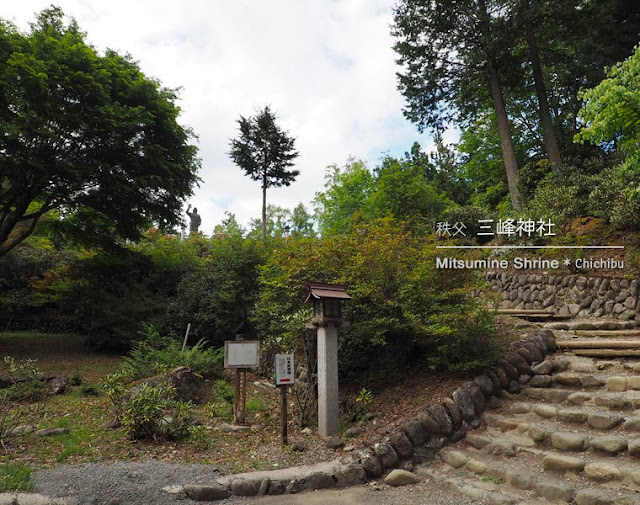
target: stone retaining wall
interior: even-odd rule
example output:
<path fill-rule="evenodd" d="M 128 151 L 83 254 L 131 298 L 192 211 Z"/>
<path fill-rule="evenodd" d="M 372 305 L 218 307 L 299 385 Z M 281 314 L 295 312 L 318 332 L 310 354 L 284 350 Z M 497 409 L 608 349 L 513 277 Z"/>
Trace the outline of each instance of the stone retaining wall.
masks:
<path fill-rule="evenodd" d="M 500 360 L 492 367 L 454 392 L 451 397 L 439 403 L 425 406 L 419 415 L 390 434 L 387 438 L 360 452 L 348 461 L 338 461 L 306 467 L 296 467 L 285 470 L 234 475 L 222 478 L 209 486 L 180 486 L 167 492 L 183 493 L 193 500 L 208 501 L 223 499 L 233 495 L 246 496 L 269 494 L 294 494 L 302 491 L 358 484 L 379 477 L 389 470 L 400 468 L 412 471 L 416 465 L 434 459 L 436 454 L 447 444 L 463 439 L 469 430 L 480 426 L 482 414 L 498 394 L 504 390 L 515 395 L 520 392 L 523 384 L 528 383 L 533 386 L 543 386 L 544 380 L 552 381 L 549 376 L 535 374 L 531 366 L 544 360 L 546 355 L 556 351 L 556 342 L 551 330 L 543 329 L 536 334 L 513 342 Z"/>
<path fill-rule="evenodd" d="M 491 290 L 502 295 L 501 309 L 542 309 L 553 310 L 557 315 L 568 316 L 603 318 L 613 318 L 621 320 L 633 320 L 640 321 L 640 301 L 639 297 L 640 281 L 636 280 L 571 275 L 561 276 L 490 271 L 485 273 L 485 279 L 491 284 Z"/>

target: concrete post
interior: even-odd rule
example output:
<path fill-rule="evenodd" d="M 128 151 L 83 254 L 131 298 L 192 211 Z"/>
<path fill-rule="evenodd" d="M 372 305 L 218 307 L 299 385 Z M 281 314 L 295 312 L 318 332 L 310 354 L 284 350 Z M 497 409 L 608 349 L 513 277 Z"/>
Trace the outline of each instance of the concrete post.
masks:
<path fill-rule="evenodd" d="M 333 323 L 329 323 L 325 326 L 319 326 L 317 332 L 318 376 L 318 424 L 320 436 L 329 437 L 337 434 L 339 429 L 338 371 L 338 355 L 337 328 Z"/>

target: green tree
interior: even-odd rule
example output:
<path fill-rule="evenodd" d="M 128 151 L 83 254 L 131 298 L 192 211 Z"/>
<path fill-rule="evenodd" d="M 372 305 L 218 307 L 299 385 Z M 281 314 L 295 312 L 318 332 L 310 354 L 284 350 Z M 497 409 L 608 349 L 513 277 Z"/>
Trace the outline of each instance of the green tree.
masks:
<path fill-rule="evenodd" d="M 576 137 L 576 142 L 589 142 L 616 149 L 626 156 L 624 164 L 625 170 L 640 176 L 640 46 L 638 46 L 634 54 L 626 60 L 610 69 L 607 74 L 607 78 L 594 88 L 586 91 L 582 94 L 584 105 L 579 114 L 584 126 Z M 628 197 L 640 200 L 640 185 L 627 188 Z"/>
<path fill-rule="evenodd" d="M 314 228 L 313 217 L 307 210 L 303 203 L 299 203 L 293 210 L 291 214 L 291 233 L 296 236 L 303 237 L 309 237 L 314 235 Z"/>
<path fill-rule="evenodd" d="M 504 27 L 507 21 L 505 7 L 495 0 L 465 0 L 453 2 L 446 0 L 402 0 L 395 9 L 393 33 L 397 40 L 394 47 L 399 56 L 398 62 L 403 69 L 398 73 L 399 88 L 406 100 L 405 116 L 416 124 L 421 131 L 427 128 L 439 128 L 450 120 L 469 118 L 490 96 L 500 138 L 502 155 L 512 205 L 517 211 L 523 206 L 516 183 L 518 166 L 504 94 L 501 71 L 510 65 L 509 53 L 505 50 L 512 45 L 511 32 Z"/>
<path fill-rule="evenodd" d="M 289 186 L 299 174 L 299 170 L 286 170 L 293 166 L 293 160 L 299 155 L 294 147 L 295 139 L 289 136 L 281 128 L 276 125 L 276 117 L 267 106 L 253 117 L 247 118 L 240 116 L 239 123 L 239 137 L 231 140 L 229 154 L 235 164 L 245 171 L 246 175 L 252 179 L 261 182 L 263 200 L 262 209 L 262 239 L 266 242 L 267 232 L 266 227 L 267 209 L 266 196 L 267 188 L 274 187 Z"/>
<path fill-rule="evenodd" d="M 335 165 L 328 166 L 325 175 L 325 191 L 317 193 L 314 200 L 314 206 L 320 231 L 324 235 L 348 233 L 359 220 L 366 216 L 370 215 L 369 200 L 370 196 L 374 190 L 375 179 L 364 162 L 350 158 L 343 169 Z"/>
<path fill-rule="evenodd" d="M 164 228 L 181 223 L 181 204 L 198 181 L 196 173 L 199 165 L 192 131 L 179 125 L 176 92 L 145 76 L 131 58 L 109 50 L 102 56 L 87 41 L 74 19 L 66 23 L 61 9 L 51 7 L 39 14 L 29 33 L 22 33 L 4 19 L 0 21 L 0 256 L 12 249 L 32 233 L 41 217 L 53 209 L 59 209 L 63 223 L 81 228 L 85 237 L 118 238 L 135 239 L 154 222 Z"/>

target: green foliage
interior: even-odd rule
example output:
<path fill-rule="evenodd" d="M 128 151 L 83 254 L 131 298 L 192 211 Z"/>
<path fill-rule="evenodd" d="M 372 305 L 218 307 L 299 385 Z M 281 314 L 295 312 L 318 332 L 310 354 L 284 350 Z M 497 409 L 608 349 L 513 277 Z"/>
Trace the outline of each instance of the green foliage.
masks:
<path fill-rule="evenodd" d="M 373 399 L 373 393 L 369 390 L 364 387 L 363 387 L 358 395 L 355 400 L 358 404 L 359 403 L 365 407 L 369 406 L 372 403 Z"/>
<path fill-rule="evenodd" d="M 213 442 L 209 436 L 206 425 L 197 425 L 189 427 L 189 434 L 187 440 L 190 444 L 194 445 L 195 449 L 202 451 L 210 449 L 214 446 Z"/>
<path fill-rule="evenodd" d="M 83 396 L 100 396 L 101 392 L 101 390 L 99 386 L 95 384 L 85 384 L 81 386 L 80 390 L 80 394 Z"/>
<path fill-rule="evenodd" d="M 33 487 L 31 480 L 31 469 L 25 465 L 17 463 L 9 463 L 0 465 L 0 492 L 15 491 L 31 491 Z"/>
<path fill-rule="evenodd" d="M 187 366 L 195 373 L 208 377 L 213 377 L 220 374 L 223 355 L 222 349 L 207 348 L 204 340 L 200 340 L 194 345 L 182 351 L 182 344 L 177 340 L 168 336 L 161 336 L 157 330 L 150 325 L 146 325 L 143 338 L 135 343 L 128 355 L 123 360 L 122 369 L 133 379 L 139 379 L 149 377 L 172 369 L 181 366 Z"/>
<path fill-rule="evenodd" d="M 17 361 L 10 356 L 5 356 L 0 364 L 0 376 L 13 378 L 17 381 L 7 388 L 0 389 L 0 445 L 6 450 L 5 442 L 13 430 L 18 426 L 37 422 L 40 417 L 41 404 L 31 402 L 39 400 L 45 395 L 47 387 L 42 378 L 42 374 L 35 365 L 34 360 Z"/>
<path fill-rule="evenodd" d="M 253 310 L 259 287 L 258 282 L 258 267 L 263 261 L 264 252 L 260 243 L 253 240 L 230 236 L 222 239 L 213 239 L 210 243 L 205 266 L 188 273 L 183 276 L 177 287 L 177 296 L 170 301 L 168 309 L 169 321 L 173 323 L 175 333 L 184 331 L 187 323 L 192 323 L 191 334 L 197 338 L 205 338 L 213 345 L 218 346 L 234 334 L 237 328 L 246 322 Z"/>
<path fill-rule="evenodd" d="M 440 343 L 441 323 L 432 319 L 438 317 L 457 316 L 456 324 L 467 321 L 464 331 L 478 323 L 468 297 L 473 281 L 470 271 L 444 271 L 435 269 L 435 246 L 422 237 L 412 234 L 388 218 L 356 227 L 352 233 L 316 239 L 289 240 L 276 250 L 261 271 L 262 288 L 255 318 L 266 348 L 297 348 L 310 316 L 309 307 L 303 304 L 306 292 L 304 280 L 348 284 L 352 300 L 346 305 L 345 316 L 351 324 L 340 332 L 340 370 L 349 374 L 365 367 L 373 360 L 380 366 L 394 359 L 401 363 L 429 354 L 453 368 L 464 365 L 468 357 L 477 362 L 482 354 L 491 354 L 492 343 L 481 326 L 473 335 L 475 344 L 451 354 Z M 447 336 L 453 340 L 461 338 L 468 342 L 471 337 L 465 333 L 459 336 L 453 324 Z"/>
<path fill-rule="evenodd" d="M 640 187 L 640 171 L 630 171 L 624 164 L 609 168 L 604 170 L 594 178 L 594 186 L 589 196 L 589 202 L 595 216 L 606 218 L 614 227 L 624 230 L 638 230 L 640 226 L 640 199 L 633 198 L 629 199 L 627 195 L 630 188 Z"/>
<path fill-rule="evenodd" d="M 581 96 L 585 104 L 579 113 L 579 117 L 585 124 L 575 138 L 576 142 L 589 142 L 597 144 L 612 144 L 626 156 L 623 167 L 633 175 L 627 179 L 636 179 L 640 171 L 640 46 L 638 46 L 634 54 L 622 63 L 611 68 L 607 73 L 607 78 L 594 88 L 583 92 Z M 624 195 L 630 199 L 640 200 L 640 187 L 635 180 L 634 184 L 623 188 Z"/>
<path fill-rule="evenodd" d="M 320 232 L 324 235 L 330 235 L 350 232 L 356 224 L 364 218 L 368 218 L 371 214 L 368 201 L 374 189 L 374 179 L 364 162 L 350 158 L 342 170 L 336 165 L 328 166 L 325 175 L 325 191 L 317 193 L 314 201 L 314 205 Z"/>
<path fill-rule="evenodd" d="M 249 118 L 242 117 L 238 120 L 239 128 L 239 137 L 231 141 L 229 154 L 234 163 L 240 167 L 252 180 L 259 181 L 263 192 L 262 226 L 262 239 L 266 241 L 266 192 L 269 187 L 289 186 L 299 174 L 299 170 L 289 170 L 298 154 L 294 147 L 295 139 L 289 136 L 281 128 L 276 125 L 276 117 L 267 106 L 254 116 Z"/>
<path fill-rule="evenodd" d="M 0 109 L 0 148 L 3 170 L 0 176 L 0 206 L 8 211 L 2 214 L 0 230 L 0 256 L 13 248 L 33 232 L 39 219 L 54 208 L 64 212 L 60 224 L 65 231 L 83 231 L 74 235 L 90 243 L 113 243 L 116 238 L 138 239 L 140 231 L 155 221 L 165 228 L 181 223 L 181 204 L 198 181 L 196 173 L 199 167 L 192 131 L 179 125 L 176 92 L 145 76 L 130 56 L 122 56 L 109 49 L 103 56 L 86 43 L 85 36 L 73 19 L 66 23 L 60 8 L 52 7 L 41 12 L 26 35 L 7 22 L 0 19 L 0 96 L 4 97 Z"/>
<path fill-rule="evenodd" d="M 0 390 L 0 398 L 5 401 L 18 402 L 31 402 L 39 400 L 45 396 L 47 389 L 47 385 L 43 378 L 43 374 L 35 365 L 36 361 L 32 360 L 16 361 L 12 356 L 5 356 L 3 360 L 0 364 L 0 376 L 12 378 L 15 382 L 9 387 Z"/>
<path fill-rule="evenodd" d="M 170 385 L 153 387 L 145 383 L 140 384 L 135 393 L 129 392 L 126 385 L 130 380 L 131 376 L 125 373 L 116 373 L 107 377 L 105 381 L 106 394 L 115 406 L 117 418 L 132 439 L 153 439 L 154 441 L 185 438 L 189 435 L 194 407 L 192 403 L 175 400 L 176 389 Z"/>
<path fill-rule="evenodd" d="M 247 401 L 245 407 L 247 412 L 263 412 L 268 409 L 267 408 L 261 400 L 260 398 L 251 398 L 251 399 Z"/>

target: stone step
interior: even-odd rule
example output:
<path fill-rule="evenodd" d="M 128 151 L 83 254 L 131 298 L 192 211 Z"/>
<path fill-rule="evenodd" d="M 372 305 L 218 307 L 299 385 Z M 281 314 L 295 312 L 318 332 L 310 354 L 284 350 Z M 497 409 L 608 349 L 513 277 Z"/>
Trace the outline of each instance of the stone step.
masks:
<path fill-rule="evenodd" d="M 622 330 L 629 330 L 637 327 L 637 323 L 634 321 L 624 321 L 608 319 L 604 320 L 574 321 L 558 322 L 554 322 L 543 325 L 545 328 L 553 330 L 564 330 L 568 331 L 573 330 L 611 330 L 615 331 Z"/>
<path fill-rule="evenodd" d="M 635 358 L 640 357 L 640 349 L 574 349 L 573 352 L 576 356 L 595 357 L 608 357 L 612 358 L 631 357 Z"/>
<path fill-rule="evenodd" d="M 617 337 L 628 336 L 633 337 L 635 336 L 640 337 L 640 330 L 636 329 L 630 329 L 626 330 L 568 330 L 572 333 L 578 336 L 603 337 Z"/>
<path fill-rule="evenodd" d="M 591 490 L 594 483 L 613 482 L 626 490 L 622 494 L 627 500 L 631 498 L 639 500 L 628 503 L 640 503 L 640 495 L 628 493 L 640 489 L 635 478 L 638 469 L 633 467 L 621 467 L 608 461 L 586 460 L 549 452 L 540 452 L 540 456 L 533 460 L 533 465 L 520 463 L 532 463 L 517 460 L 501 461 L 456 448 L 443 450 L 440 454 L 444 464 L 449 467 L 449 471 L 442 471 L 441 475 L 457 471 L 457 477 L 450 480 L 482 488 L 487 492 L 499 492 L 504 495 L 516 498 L 531 497 L 532 492 L 540 498 L 567 503 L 572 503 L 580 496 L 578 503 L 588 503 L 583 496 L 585 490 Z M 487 485 L 479 486 L 476 480 L 460 477 L 466 470 L 476 475 Z M 563 479 L 561 476 L 564 471 L 581 472 L 570 480 Z M 612 499 L 620 493 L 610 490 L 600 496 Z M 488 499 L 488 494 L 478 493 L 477 499 Z M 543 468 L 545 460 L 548 468 Z"/>
<path fill-rule="evenodd" d="M 617 340 L 599 339 L 583 339 L 579 340 L 559 339 L 555 341 L 560 349 L 640 349 L 640 340 L 636 339 Z"/>
<path fill-rule="evenodd" d="M 578 425 L 582 430 L 591 432 L 591 436 L 598 436 L 604 434 L 617 434 L 622 433 L 629 438 L 640 438 L 640 416 L 637 411 L 628 415 L 596 409 L 590 409 L 581 407 L 569 408 L 560 408 L 546 404 L 530 404 L 518 402 L 513 404 L 508 415 L 486 413 L 483 419 L 486 426 L 504 432 L 515 430 L 522 430 L 521 425 L 526 424 L 539 424 L 541 418 L 554 423 L 558 431 L 574 431 Z M 530 406 L 531 410 L 525 410 Z"/>
<path fill-rule="evenodd" d="M 499 477 L 494 478 L 471 471 L 467 472 L 465 468 L 459 469 L 454 474 L 453 467 L 443 464 L 437 465 L 430 465 L 421 467 L 416 470 L 418 474 L 444 484 L 450 488 L 475 501 L 480 501 L 489 505 L 548 505 L 548 502 L 542 499 L 532 490 L 512 488 Z M 466 475 L 461 477 L 461 473 Z"/>
<path fill-rule="evenodd" d="M 556 311 L 548 309 L 510 309 L 500 308 L 494 310 L 495 313 L 500 314 L 504 314 L 515 315 L 513 314 L 522 315 L 554 315 Z"/>
<path fill-rule="evenodd" d="M 598 390 L 585 390 L 581 388 L 569 389 L 566 386 L 561 389 L 557 388 L 541 388 L 525 387 L 520 396 L 524 401 L 533 401 L 557 405 L 580 405 L 587 401 L 594 403 L 599 406 L 616 409 L 627 410 L 630 408 L 640 408 L 640 391 L 629 389 L 629 384 L 625 376 L 615 376 L 607 378 L 606 389 L 602 388 Z M 623 400 L 627 402 L 625 406 L 615 406 Z"/>

